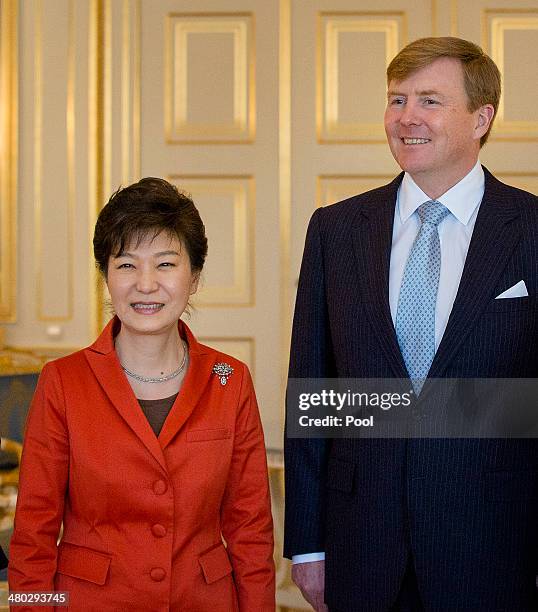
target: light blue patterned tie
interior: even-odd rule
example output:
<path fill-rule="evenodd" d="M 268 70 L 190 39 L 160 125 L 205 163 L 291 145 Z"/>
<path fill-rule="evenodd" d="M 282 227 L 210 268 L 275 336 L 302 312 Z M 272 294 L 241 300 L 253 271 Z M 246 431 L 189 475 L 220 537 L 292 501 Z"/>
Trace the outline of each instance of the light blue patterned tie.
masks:
<path fill-rule="evenodd" d="M 398 341 L 408 373 L 416 393 L 419 394 L 432 363 L 435 353 L 435 314 L 441 262 L 440 244 L 437 226 L 450 212 L 447 208 L 437 201 L 428 201 L 419 206 L 418 212 L 421 222 L 421 226 L 412 248 L 406 264 L 400 290 L 396 319 L 396 331 Z"/>

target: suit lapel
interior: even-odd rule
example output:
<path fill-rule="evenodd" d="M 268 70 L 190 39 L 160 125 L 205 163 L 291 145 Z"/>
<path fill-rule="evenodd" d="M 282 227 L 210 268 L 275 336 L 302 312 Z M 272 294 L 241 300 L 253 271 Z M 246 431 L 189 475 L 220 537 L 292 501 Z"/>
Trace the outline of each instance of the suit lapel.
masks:
<path fill-rule="evenodd" d="M 189 367 L 179 393 L 159 435 L 160 446 L 164 450 L 184 425 L 193 412 L 211 378 L 212 370 L 215 363 L 215 353 L 197 342 L 195 338 L 186 325 L 180 322 L 183 328 L 183 332 L 189 348 Z"/>
<path fill-rule="evenodd" d="M 87 360 L 95 376 L 114 407 L 133 431 L 163 468 L 167 469 L 161 447 L 139 405 L 137 400 L 122 370 L 115 351 L 113 339 L 114 335 L 113 330 L 118 321 L 115 317 L 108 325 L 93 345 L 85 350 Z"/>
<path fill-rule="evenodd" d="M 497 281 L 520 238 L 515 220 L 519 214 L 517 207 L 505 193 L 503 184 L 496 180 L 485 168 L 485 193 L 480 207 L 456 297 L 443 338 L 436 354 L 429 373 L 430 378 L 441 377 L 459 347 L 490 300 L 496 298 L 493 294 Z"/>
<path fill-rule="evenodd" d="M 389 272 L 395 205 L 398 188 L 403 176 L 403 172 L 386 187 L 376 191 L 371 200 L 363 203 L 359 210 L 361 217 L 353 226 L 352 236 L 361 293 L 364 297 L 364 304 L 367 315 L 377 338 L 396 377 L 401 378 L 408 376 L 397 340 L 390 312 L 389 297 Z"/>
<path fill-rule="evenodd" d="M 120 323 L 115 317 L 108 325 L 93 345 L 86 349 L 85 354 L 91 369 L 114 407 L 132 430 L 164 469 L 167 469 L 163 451 L 181 429 L 191 415 L 211 378 L 211 374 L 215 361 L 215 352 L 198 343 L 194 336 L 183 322 L 179 322 L 180 335 L 185 338 L 189 348 L 189 367 L 180 391 L 157 439 L 140 407 L 138 402 L 122 370 L 114 348 L 114 331 Z"/>

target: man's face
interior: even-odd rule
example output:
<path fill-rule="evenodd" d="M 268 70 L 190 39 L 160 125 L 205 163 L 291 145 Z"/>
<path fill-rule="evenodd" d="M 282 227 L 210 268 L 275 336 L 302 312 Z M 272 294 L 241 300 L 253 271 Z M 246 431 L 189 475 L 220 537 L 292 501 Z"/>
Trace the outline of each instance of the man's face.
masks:
<path fill-rule="evenodd" d="M 468 99 L 464 88 L 463 71 L 459 60 L 451 58 L 440 58 L 401 81 L 389 82 L 388 101 L 384 122 L 389 145 L 394 158 L 403 170 L 408 171 L 421 188 L 435 186 L 446 190 L 465 176 L 476 162 L 480 146 L 480 138 L 487 130 L 494 108 L 487 105 L 471 113 L 468 109 Z"/>

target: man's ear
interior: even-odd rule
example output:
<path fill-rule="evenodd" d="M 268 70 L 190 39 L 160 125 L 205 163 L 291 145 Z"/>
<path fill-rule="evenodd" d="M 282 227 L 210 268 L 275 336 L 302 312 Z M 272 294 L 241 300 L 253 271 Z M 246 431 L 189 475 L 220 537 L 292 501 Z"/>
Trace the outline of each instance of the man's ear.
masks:
<path fill-rule="evenodd" d="M 480 107 L 476 112 L 475 137 L 476 139 L 480 139 L 488 130 L 495 114 L 495 110 L 492 104 L 487 104 Z"/>

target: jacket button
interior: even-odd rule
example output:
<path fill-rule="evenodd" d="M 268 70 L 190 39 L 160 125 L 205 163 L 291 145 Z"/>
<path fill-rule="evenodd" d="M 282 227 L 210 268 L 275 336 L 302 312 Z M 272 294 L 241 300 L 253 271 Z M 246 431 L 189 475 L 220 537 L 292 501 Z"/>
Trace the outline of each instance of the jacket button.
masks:
<path fill-rule="evenodd" d="M 151 569 L 150 574 L 151 579 L 157 582 L 163 581 L 166 575 L 166 571 L 162 568 L 155 568 Z"/>
<path fill-rule="evenodd" d="M 167 534 L 167 530 L 163 525 L 159 524 L 154 524 L 151 529 L 154 536 L 159 537 L 163 537 Z"/>
<path fill-rule="evenodd" d="M 153 490 L 156 495 L 161 495 L 165 493 L 166 492 L 168 487 L 166 482 L 162 480 L 158 480 L 153 483 Z"/>

